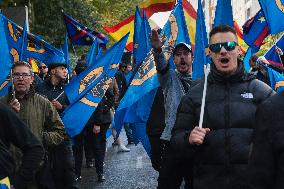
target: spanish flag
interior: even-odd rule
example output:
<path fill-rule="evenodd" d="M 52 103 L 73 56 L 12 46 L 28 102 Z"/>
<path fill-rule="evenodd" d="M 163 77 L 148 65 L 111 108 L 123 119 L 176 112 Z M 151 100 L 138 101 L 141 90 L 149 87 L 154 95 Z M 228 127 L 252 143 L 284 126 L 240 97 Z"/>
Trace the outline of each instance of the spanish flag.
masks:
<path fill-rule="evenodd" d="M 195 45 L 194 46 L 195 41 L 196 24 L 197 15 L 196 11 L 192 5 L 191 5 L 189 1 L 185 0 L 183 0 L 182 3 L 183 8 L 184 12 L 185 19 L 187 26 L 189 34 L 190 40 L 192 44 L 193 48 Z"/>
<path fill-rule="evenodd" d="M 243 38 L 243 33 L 240 28 L 236 21 L 234 21 L 234 27 L 237 33 L 238 43 L 240 47 L 242 53 L 245 54 L 248 48 L 248 46 L 245 42 Z"/>
<path fill-rule="evenodd" d="M 112 38 L 117 41 L 123 37 L 123 36 L 129 32 L 130 32 L 130 35 L 127 42 L 126 47 L 127 51 L 132 51 L 133 49 L 133 44 L 134 24 L 134 15 L 132 15 L 121 22 L 113 26 L 109 27 L 103 27 L 104 30 L 107 31 Z M 157 12 L 163 12 L 172 10 L 172 9 L 175 4 L 176 0 L 148 0 L 144 1 L 139 4 L 139 8 L 145 11 L 148 18 Z"/>

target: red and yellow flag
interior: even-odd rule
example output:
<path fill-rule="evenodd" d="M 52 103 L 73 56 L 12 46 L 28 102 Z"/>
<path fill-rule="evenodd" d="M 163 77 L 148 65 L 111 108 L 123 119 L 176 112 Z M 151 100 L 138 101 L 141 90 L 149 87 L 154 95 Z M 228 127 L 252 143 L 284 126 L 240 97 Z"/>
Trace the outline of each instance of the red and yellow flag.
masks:
<path fill-rule="evenodd" d="M 234 21 L 234 27 L 237 33 L 238 43 L 243 54 L 245 54 L 248 48 L 248 46 L 245 42 L 243 38 L 243 33 L 240 28 L 236 21 Z"/>
<path fill-rule="evenodd" d="M 117 41 L 123 37 L 123 36 L 129 32 L 130 32 L 130 35 L 127 42 L 126 47 L 127 51 L 132 51 L 133 49 L 133 44 L 134 24 L 134 14 L 126 19 L 119 23 L 114 26 L 108 27 L 103 27 L 104 30 L 107 31 L 112 38 Z M 148 18 L 157 12 L 163 12 L 172 10 L 172 9 L 175 4 L 176 0 L 148 0 L 141 2 L 139 5 L 140 9 L 145 11 Z"/>
<path fill-rule="evenodd" d="M 191 3 L 186 0 L 184 0 L 183 2 L 182 0 L 183 11 L 184 9 L 184 14 L 188 30 L 190 39 L 191 42 L 193 47 L 195 46 L 195 40 L 196 24 L 197 15 L 196 11 L 192 5 L 191 4 Z"/>

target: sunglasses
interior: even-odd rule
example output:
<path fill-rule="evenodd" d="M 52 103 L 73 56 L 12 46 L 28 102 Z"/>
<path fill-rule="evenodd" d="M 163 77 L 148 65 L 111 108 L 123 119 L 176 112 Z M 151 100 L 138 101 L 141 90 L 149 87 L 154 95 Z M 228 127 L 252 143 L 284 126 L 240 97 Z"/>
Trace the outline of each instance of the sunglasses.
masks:
<path fill-rule="evenodd" d="M 235 49 L 236 46 L 238 46 L 238 43 L 233 41 L 229 42 L 221 43 L 217 43 L 209 45 L 209 49 L 213 52 L 215 53 L 219 53 L 221 50 L 223 46 L 227 51 L 231 51 Z"/>
<path fill-rule="evenodd" d="M 46 66 L 39 66 L 39 69 L 46 69 L 48 67 Z"/>

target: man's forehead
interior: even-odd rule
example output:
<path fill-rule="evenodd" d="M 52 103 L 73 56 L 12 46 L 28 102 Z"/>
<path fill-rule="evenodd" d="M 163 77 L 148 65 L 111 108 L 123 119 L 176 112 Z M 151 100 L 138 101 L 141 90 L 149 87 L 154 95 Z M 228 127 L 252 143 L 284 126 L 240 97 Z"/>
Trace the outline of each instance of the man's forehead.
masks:
<path fill-rule="evenodd" d="M 237 39 L 237 37 L 231 32 L 220 32 L 218 33 L 217 33 L 211 36 L 210 41 L 210 43 L 221 43 L 233 41 L 238 42 Z"/>

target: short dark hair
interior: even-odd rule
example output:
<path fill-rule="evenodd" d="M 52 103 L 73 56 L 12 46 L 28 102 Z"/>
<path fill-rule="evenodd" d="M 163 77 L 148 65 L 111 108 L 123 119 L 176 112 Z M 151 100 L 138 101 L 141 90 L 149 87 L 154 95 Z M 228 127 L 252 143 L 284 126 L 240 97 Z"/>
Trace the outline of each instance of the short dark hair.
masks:
<path fill-rule="evenodd" d="M 237 34 L 236 30 L 232 27 L 228 25 L 219 25 L 215 27 L 210 31 L 209 36 L 209 42 L 211 41 L 211 37 L 216 34 L 219 33 L 224 33 L 229 32 L 233 33 L 236 37 L 237 39 Z"/>
<path fill-rule="evenodd" d="M 12 67 L 13 72 L 15 71 L 13 70 L 17 67 L 19 67 L 23 66 L 28 68 L 30 72 L 31 75 L 33 75 L 33 71 L 31 66 L 28 62 L 22 61 L 18 61 L 14 63 Z"/>
<path fill-rule="evenodd" d="M 254 54 L 255 55 L 252 55 L 249 60 L 249 61 L 256 62 L 257 62 L 258 56 Z"/>

